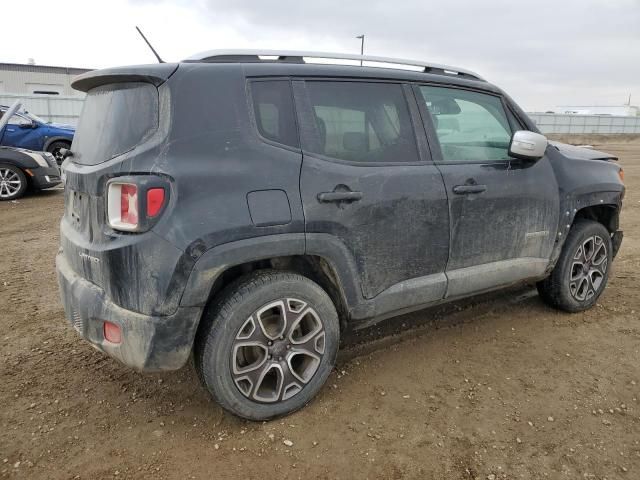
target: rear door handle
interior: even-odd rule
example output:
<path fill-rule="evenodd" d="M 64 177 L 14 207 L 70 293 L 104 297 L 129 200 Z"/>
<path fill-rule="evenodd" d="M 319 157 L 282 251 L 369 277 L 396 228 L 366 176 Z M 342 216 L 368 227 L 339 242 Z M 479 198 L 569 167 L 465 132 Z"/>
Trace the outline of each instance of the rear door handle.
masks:
<path fill-rule="evenodd" d="M 337 191 L 332 192 L 322 192 L 317 195 L 318 201 L 322 203 L 337 202 L 352 202 L 361 200 L 363 196 L 362 192 L 354 191 L 347 191 L 343 192 Z"/>
<path fill-rule="evenodd" d="M 487 190 L 486 185 L 458 185 L 453 187 L 453 192 L 456 194 L 466 194 L 481 193 Z"/>

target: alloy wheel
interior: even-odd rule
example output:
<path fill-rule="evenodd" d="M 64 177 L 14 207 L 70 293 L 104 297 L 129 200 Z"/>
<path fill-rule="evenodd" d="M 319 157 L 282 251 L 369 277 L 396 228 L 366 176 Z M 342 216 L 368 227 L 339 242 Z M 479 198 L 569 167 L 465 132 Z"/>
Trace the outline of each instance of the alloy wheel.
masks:
<path fill-rule="evenodd" d="M 231 368 L 234 381 L 237 387 L 244 396 L 256 402 L 270 403 L 287 400 L 299 393 L 313 377 L 317 371 L 325 351 L 325 331 L 323 323 L 316 311 L 304 301 L 292 298 L 284 298 L 269 303 L 256 310 L 244 323 L 236 335 L 231 354 Z"/>
<path fill-rule="evenodd" d="M 0 168 L 0 198 L 10 198 L 14 196 L 21 188 L 22 182 L 18 174 L 12 170 L 7 168 Z"/>
<path fill-rule="evenodd" d="M 574 254 L 570 272 L 569 287 L 571 294 L 575 300 L 581 302 L 592 298 L 600 289 L 603 285 L 608 264 L 608 254 L 606 244 L 600 235 L 592 235 L 583 241 Z"/>

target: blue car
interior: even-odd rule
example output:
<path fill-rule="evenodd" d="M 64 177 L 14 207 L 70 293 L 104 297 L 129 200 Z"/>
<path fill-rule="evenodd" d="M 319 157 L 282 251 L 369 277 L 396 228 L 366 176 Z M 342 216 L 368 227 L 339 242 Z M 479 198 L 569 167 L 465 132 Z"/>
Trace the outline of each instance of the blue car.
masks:
<path fill-rule="evenodd" d="M 49 123 L 35 115 L 26 111 L 22 111 L 14 114 L 9 120 L 0 139 L 0 145 L 5 146 L 22 148 L 37 151 L 45 151 L 53 154 L 59 165 L 64 161 L 59 149 L 69 149 L 71 145 L 75 131 L 75 127 L 68 125 Z M 10 107 L 0 105 L 0 119 Z"/>

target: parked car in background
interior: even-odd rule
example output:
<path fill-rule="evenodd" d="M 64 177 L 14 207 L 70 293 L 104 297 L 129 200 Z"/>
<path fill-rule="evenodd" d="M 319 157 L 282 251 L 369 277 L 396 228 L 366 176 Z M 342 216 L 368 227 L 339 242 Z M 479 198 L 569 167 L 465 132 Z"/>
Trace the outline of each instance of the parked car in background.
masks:
<path fill-rule="evenodd" d="M 13 114 L 9 119 L 0 140 L 0 145 L 5 146 L 22 148 L 37 151 L 45 151 L 50 153 L 55 157 L 58 164 L 62 163 L 63 159 L 60 153 L 60 149 L 69 149 L 72 142 L 75 131 L 74 126 L 53 123 L 49 123 L 37 116 L 26 111 L 20 111 Z M 4 116 L 9 107 L 0 105 L 0 119 Z"/>
<path fill-rule="evenodd" d="M 43 189 L 53 187 L 61 182 L 59 167 L 52 153 L 32 151 L 17 148 L 0 146 L 0 201 L 14 200 L 24 195 L 28 188 L 37 189 Z M 0 117 L 0 138 L 2 137 L 8 122 L 20 108 L 21 104 L 17 101 L 10 107 L 6 107 L 4 118 Z"/>
<path fill-rule="evenodd" d="M 72 87 L 87 93 L 72 150 L 65 162 L 65 206 L 56 265 L 66 316 L 75 330 L 97 348 L 139 371 L 179 369 L 193 353 L 200 380 L 218 403 L 238 416 L 263 421 L 295 411 L 312 399 L 331 374 L 343 330 L 362 328 L 392 316 L 524 282 L 536 282 L 541 297 L 549 306 L 572 313 L 592 308 L 606 286 L 612 263 L 623 238 L 618 223 L 624 190 L 622 169 L 608 154 L 550 144 L 527 116 L 505 92 L 468 70 L 416 61 L 305 52 L 213 52 L 196 55 L 181 63 L 117 68 L 87 73 L 77 78 Z M 306 57 L 413 66 L 420 70 L 306 63 Z"/>
<path fill-rule="evenodd" d="M 24 195 L 29 189 L 38 190 L 54 187 L 61 183 L 59 168 L 53 154 L 46 152 L 40 152 L 0 146 L 0 201 L 15 200 Z"/>

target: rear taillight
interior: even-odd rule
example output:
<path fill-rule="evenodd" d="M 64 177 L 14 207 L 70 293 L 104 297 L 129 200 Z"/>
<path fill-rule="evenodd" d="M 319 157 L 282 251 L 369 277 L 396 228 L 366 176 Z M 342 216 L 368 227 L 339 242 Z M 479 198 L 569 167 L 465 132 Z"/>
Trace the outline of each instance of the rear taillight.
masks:
<path fill-rule="evenodd" d="M 108 186 L 108 222 L 111 227 L 118 230 L 133 231 L 137 229 L 139 220 L 139 208 L 138 189 L 135 184 L 119 183 L 113 183 Z"/>
<path fill-rule="evenodd" d="M 165 197 L 165 193 L 164 188 L 151 188 L 147 190 L 146 199 L 146 213 L 148 217 L 154 217 L 158 215 L 163 206 Z"/>
<path fill-rule="evenodd" d="M 149 230 L 159 217 L 167 203 L 169 192 L 167 183 L 164 179 L 149 175 L 150 176 L 131 176 L 123 177 L 109 181 L 107 189 L 107 217 L 109 226 L 115 230 L 133 232 L 143 232 Z"/>

